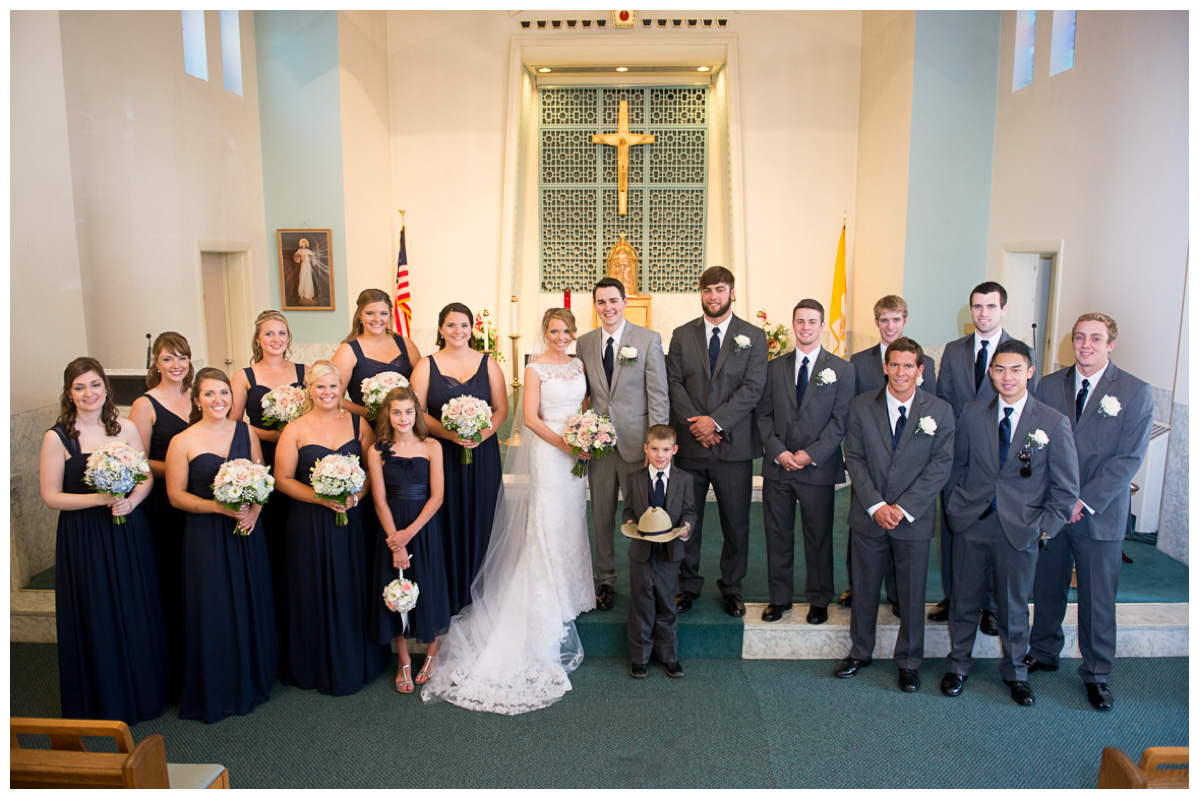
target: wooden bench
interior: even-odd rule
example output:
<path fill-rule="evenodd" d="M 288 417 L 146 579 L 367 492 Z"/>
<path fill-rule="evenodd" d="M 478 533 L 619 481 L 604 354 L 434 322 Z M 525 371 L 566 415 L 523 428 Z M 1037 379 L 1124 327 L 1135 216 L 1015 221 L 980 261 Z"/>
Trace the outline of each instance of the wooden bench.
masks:
<path fill-rule="evenodd" d="M 199 788 L 230 789 L 228 771 L 219 764 L 167 764 L 163 737 L 158 734 L 149 735 L 135 746 L 128 725 L 118 721 L 19 718 L 10 718 L 10 788 Z M 89 752 L 84 745 L 83 736 L 106 737 L 114 741 L 117 753 Z M 25 748 L 19 743 L 18 734 L 36 734 L 50 736 L 50 749 Z"/>
<path fill-rule="evenodd" d="M 1118 748 L 1108 747 L 1103 749 L 1097 787 L 1099 789 L 1189 789 L 1189 747 L 1152 747 L 1144 750 L 1138 764 L 1134 764 L 1131 758 Z"/>

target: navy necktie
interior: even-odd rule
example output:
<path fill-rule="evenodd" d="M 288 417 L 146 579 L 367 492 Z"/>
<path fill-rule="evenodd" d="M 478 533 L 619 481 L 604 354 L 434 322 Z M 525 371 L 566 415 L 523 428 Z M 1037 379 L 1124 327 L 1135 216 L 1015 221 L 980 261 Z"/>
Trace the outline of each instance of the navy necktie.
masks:
<path fill-rule="evenodd" d="M 1085 377 L 1082 381 L 1080 390 L 1076 396 L 1075 405 L 1075 417 L 1077 423 L 1080 419 L 1085 406 L 1089 388 L 1089 381 Z"/>
<path fill-rule="evenodd" d="M 709 357 L 710 373 L 714 371 L 721 347 L 720 332 L 720 328 L 714 327 L 711 339 L 709 343 L 708 352 Z"/>
<path fill-rule="evenodd" d="M 796 401 L 798 410 L 801 407 L 808 380 L 808 366 L 809 360 L 806 355 L 803 359 L 800 370 L 798 374 L 796 385 Z"/>
<path fill-rule="evenodd" d="M 983 339 L 975 361 L 975 388 L 977 393 L 986 375 L 988 358 L 987 355 L 987 349 L 989 342 Z"/>
<path fill-rule="evenodd" d="M 1010 418 L 1014 410 L 1011 406 L 1004 409 L 1004 418 L 1000 421 L 998 430 L 999 440 L 999 462 L 1002 467 L 1004 464 L 1011 445 L 1012 427 Z"/>
<path fill-rule="evenodd" d="M 906 423 L 906 410 L 904 406 L 900 406 L 899 410 L 899 414 L 892 437 L 893 451 L 897 448 L 900 439 Z"/>
<path fill-rule="evenodd" d="M 650 506 L 665 509 L 665 484 L 663 479 L 664 473 L 661 471 L 656 471 L 657 480 L 652 483 L 650 494 Z M 651 563 L 652 569 L 657 570 L 657 556 L 659 549 L 659 543 L 651 543 Z"/>
<path fill-rule="evenodd" d="M 603 367 L 605 372 L 607 383 L 611 387 L 614 368 L 613 336 L 608 336 L 607 345 L 603 357 Z"/>

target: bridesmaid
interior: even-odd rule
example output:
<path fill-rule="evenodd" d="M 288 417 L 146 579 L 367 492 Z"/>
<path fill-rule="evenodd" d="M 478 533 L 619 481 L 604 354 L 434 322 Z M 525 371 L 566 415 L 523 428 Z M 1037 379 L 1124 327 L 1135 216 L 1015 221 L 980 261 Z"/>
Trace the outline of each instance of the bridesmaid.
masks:
<path fill-rule="evenodd" d="M 473 316 L 469 308 L 461 303 L 451 303 L 441 310 L 438 324 L 437 353 L 421 359 L 413 370 L 412 387 L 421 400 L 429 432 L 441 441 L 446 498 L 441 513 L 446 549 L 451 610 L 454 615 L 471 603 L 470 586 L 481 565 L 488 546 L 502 477 L 497 431 L 509 414 L 508 397 L 503 372 L 495 360 L 470 348 Z M 481 443 L 461 439 L 443 427 L 440 420 L 442 405 L 459 395 L 469 395 L 487 401 L 492 409 L 491 426 L 483 431 Z M 472 464 L 461 464 L 463 447 L 474 450 Z"/>
<path fill-rule="evenodd" d="M 169 700 L 179 699 L 182 686 L 183 651 L 182 535 L 184 527 L 184 514 L 172 506 L 168 498 L 165 480 L 165 460 L 168 447 L 173 438 L 187 427 L 191 404 L 189 399 L 195 372 L 190 347 L 185 337 L 175 331 L 165 331 L 152 344 L 152 363 L 146 378 L 148 391 L 136 399 L 131 406 L 129 418 L 137 428 L 142 441 L 148 444 L 147 455 L 154 480 L 154 485 L 144 507 L 153 537 L 169 657 Z"/>
<path fill-rule="evenodd" d="M 213 499 L 212 483 L 224 461 L 243 458 L 261 462 L 261 447 L 245 422 L 229 418 L 233 392 L 226 374 L 216 368 L 204 368 L 198 373 L 192 391 L 191 427 L 174 438 L 168 450 L 166 480 L 170 503 L 186 513 L 183 550 L 184 628 L 187 633 L 180 718 L 217 722 L 230 715 L 247 714 L 268 699 L 276 672 L 278 654 L 268 553 L 259 516 L 262 506 L 252 504 L 234 512 Z"/>
<path fill-rule="evenodd" d="M 395 684 L 397 691 L 407 695 L 415 690 L 405 635 L 427 645 L 426 657 L 415 682 L 423 685 L 430 679 L 438 648 L 438 637 L 448 630 L 450 615 L 442 534 L 437 513 L 443 498 L 441 447 L 429 438 L 424 416 L 419 412 L 417 397 L 409 386 L 391 390 L 381 405 L 375 428 L 378 441 L 369 451 L 367 460 L 375 508 L 382 528 L 376 547 L 383 552 L 376 562 L 387 566 L 376 575 L 373 588 L 378 596 L 401 568 L 419 586 L 419 599 L 414 609 L 408 613 L 409 624 L 406 632 L 399 612 L 381 614 L 384 625 L 376 631 L 381 644 L 394 643 L 400 659 Z"/>
<path fill-rule="evenodd" d="M 345 388 L 349 397 L 341 407 L 361 416 L 367 416 L 361 389 L 362 380 L 383 372 L 392 371 L 410 378 L 414 365 L 421 356 L 413 341 L 391 331 L 392 301 L 387 293 L 377 289 L 365 289 L 359 295 L 350 333 L 333 355 L 332 360 L 343 376 L 349 376 Z"/>
<path fill-rule="evenodd" d="M 287 384 L 304 388 L 305 365 L 289 361 L 292 338 L 286 317 L 277 310 L 264 310 L 255 321 L 251 365 L 236 373 L 232 381 L 233 401 L 230 419 L 241 420 L 244 413 L 249 419 L 251 433 L 258 441 L 262 450 L 262 463 L 272 468 L 273 476 L 276 444 L 282 432 L 278 429 L 263 427 L 262 398 L 275 388 Z M 270 561 L 280 659 L 280 673 L 286 675 L 287 636 L 286 525 L 290 498 L 276 491 L 270 501 L 262 510 L 260 518 Z"/>
<path fill-rule="evenodd" d="M 39 466 L 40 493 L 47 507 L 58 510 L 55 574 L 57 642 L 62 717 L 67 718 L 118 719 L 130 724 L 160 716 L 167 700 L 167 653 L 151 533 L 140 506 L 152 489 L 153 479 L 139 483 L 128 497 L 112 502 L 109 496 L 98 494 L 83 481 L 88 453 L 109 442 L 124 441 L 137 451 L 144 451 L 142 440 L 134 423 L 119 417 L 105 372 L 97 360 L 85 357 L 72 360 L 65 370 L 58 422 L 44 437 Z M 127 518 L 120 526 L 112 521 L 117 514 Z"/>
<path fill-rule="evenodd" d="M 291 497 L 287 528 L 289 672 L 293 685 L 336 695 L 353 694 L 381 673 L 386 663 L 386 651 L 368 636 L 366 599 L 369 585 L 360 503 L 370 488 L 368 480 L 361 492 L 348 498 L 345 505 L 317 497 L 311 486 L 310 470 L 318 460 L 331 453 L 360 456 L 375 442 L 370 427 L 358 417 L 339 408 L 344 389 L 337 366 L 323 359 L 310 365 L 307 372 L 305 410 L 303 415 L 286 426 L 276 447 L 276 489 Z M 347 513 L 349 524 L 344 527 L 335 526 L 335 513 Z"/>

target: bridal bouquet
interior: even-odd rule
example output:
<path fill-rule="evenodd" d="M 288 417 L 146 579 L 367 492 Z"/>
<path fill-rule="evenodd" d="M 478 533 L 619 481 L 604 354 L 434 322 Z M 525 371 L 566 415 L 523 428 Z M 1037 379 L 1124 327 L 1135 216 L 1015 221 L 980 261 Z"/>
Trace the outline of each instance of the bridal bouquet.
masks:
<path fill-rule="evenodd" d="M 285 384 L 274 389 L 263 396 L 262 403 L 263 412 L 262 417 L 264 425 L 281 429 L 289 422 L 299 417 L 305 395 L 303 389 L 289 384 Z"/>
<path fill-rule="evenodd" d="M 415 607 L 419 594 L 419 587 L 414 581 L 403 578 L 402 572 L 400 578 L 392 581 L 385 587 L 382 595 L 386 606 L 390 611 L 404 613 L 410 611 Z"/>
<path fill-rule="evenodd" d="M 98 448 L 88 456 L 83 480 L 87 485 L 97 489 L 98 493 L 110 495 L 114 502 L 129 495 L 137 484 L 150 477 L 150 468 L 142 453 L 135 450 L 125 442 L 112 442 Z M 124 515 L 114 517 L 114 524 L 123 524 L 127 520 Z"/>
<path fill-rule="evenodd" d="M 479 399 L 466 394 L 452 399 L 442 406 L 441 421 L 446 429 L 455 432 L 461 439 L 482 442 L 481 431 L 491 426 L 492 409 L 489 404 Z M 461 463 L 466 464 L 472 463 L 472 449 L 463 448 Z"/>
<path fill-rule="evenodd" d="M 609 417 L 601 415 L 589 410 L 580 414 L 576 414 L 569 418 L 563 436 L 567 444 L 571 446 L 573 454 L 589 453 L 593 458 L 605 456 L 615 448 L 617 435 Z M 582 478 L 586 475 L 588 466 L 586 461 L 578 460 L 571 471 L 574 476 Z"/>
<path fill-rule="evenodd" d="M 366 477 L 357 455 L 346 455 L 331 453 L 315 463 L 310 472 L 312 486 L 318 498 L 331 500 L 344 505 L 350 495 L 361 491 L 365 483 Z M 345 527 L 348 523 L 348 516 L 343 512 L 336 512 L 335 525 Z"/>
<path fill-rule="evenodd" d="M 365 406 L 367 410 L 369 419 L 374 420 L 384 399 L 392 389 L 409 386 L 409 381 L 402 375 L 393 371 L 386 371 L 364 379 L 361 384 L 361 389 Z"/>
<path fill-rule="evenodd" d="M 223 463 L 216 474 L 212 487 L 214 500 L 226 508 L 235 511 L 246 505 L 255 504 L 261 505 L 267 503 L 275 482 L 267 467 L 243 458 L 229 460 Z M 240 523 L 235 529 L 235 533 L 248 536 L 251 531 L 242 529 Z"/>
<path fill-rule="evenodd" d="M 768 361 L 776 358 L 783 354 L 791 341 L 786 326 L 782 323 L 772 325 L 768 319 L 765 309 L 761 309 L 756 316 L 761 320 L 759 326 L 766 334 L 768 346 Z"/>

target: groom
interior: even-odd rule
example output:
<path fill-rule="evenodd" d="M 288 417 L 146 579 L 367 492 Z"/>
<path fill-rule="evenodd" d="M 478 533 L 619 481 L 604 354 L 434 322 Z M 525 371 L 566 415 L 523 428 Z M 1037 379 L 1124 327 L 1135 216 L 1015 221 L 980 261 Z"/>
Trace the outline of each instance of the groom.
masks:
<path fill-rule="evenodd" d="M 668 424 L 669 404 L 663 346 L 658 333 L 628 321 L 623 317 L 627 301 L 624 284 L 614 277 L 604 277 L 593 289 L 594 306 L 602 327 L 583 334 L 578 340 L 577 351 L 585 366 L 590 392 L 590 407 L 598 413 L 609 416 L 617 432 L 616 451 L 608 456 L 590 460 L 588 470 L 594 518 L 595 553 L 593 563 L 597 608 L 606 611 L 613 607 L 615 582 L 614 539 L 617 492 L 626 475 L 646 466 L 646 459 L 642 445 L 649 426 Z"/>

